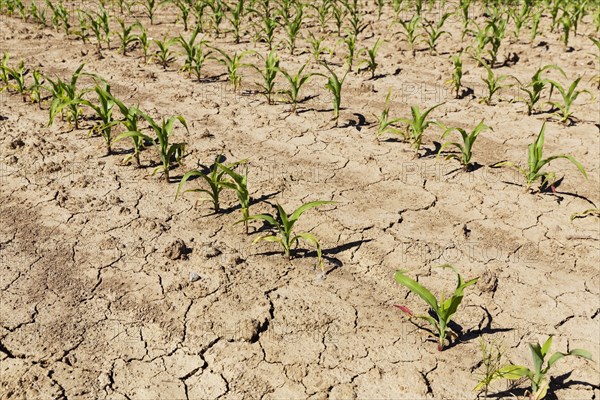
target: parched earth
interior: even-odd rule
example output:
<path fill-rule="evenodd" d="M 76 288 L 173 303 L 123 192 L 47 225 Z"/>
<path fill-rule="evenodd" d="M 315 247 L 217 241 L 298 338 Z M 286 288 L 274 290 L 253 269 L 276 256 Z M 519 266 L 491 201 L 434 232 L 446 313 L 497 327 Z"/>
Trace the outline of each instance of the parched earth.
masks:
<path fill-rule="evenodd" d="M 340 127 L 332 126 L 330 100 L 321 77 L 313 77 L 297 116 L 282 101 L 270 106 L 257 91 L 258 73 L 244 68 L 241 94 L 233 94 L 222 65 L 209 60 L 204 83 L 194 82 L 178 70 L 182 57 L 166 71 L 156 64 L 143 64 L 137 49 L 125 58 L 114 49 L 97 53 L 93 46 L 6 16 L 0 17 L 0 50 L 51 76 L 69 77 L 79 64 L 110 81 L 114 95 L 156 117 L 184 114 L 190 132 L 177 128 L 174 140 L 188 143 L 185 164 L 172 172 L 172 184 L 149 174 L 159 158 L 151 147 L 142 153 L 143 168 L 120 164 L 130 143 L 118 142 L 115 155 L 106 156 L 102 139 L 86 134 L 95 122 L 87 117 L 78 131 L 61 121 L 47 128 L 48 107 L 22 103 L 19 95 L 0 93 L 0 257 L 0 399 L 110 399 L 315 398 L 473 399 L 481 358 L 480 339 L 502 343 L 507 361 L 531 365 L 527 343 L 555 335 L 553 350 L 589 349 L 595 361 L 565 358 L 551 370 L 561 383 L 552 389 L 558 399 L 600 399 L 600 247 L 600 226 L 595 216 L 569 222 L 571 214 L 595 207 L 600 200 L 599 100 L 582 94 L 574 105 L 577 123 L 568 127 L 551 119 L 546 126 L 545 154 L 572 153 L 586 168 L 588 180 L 564 159 L 549 165 L 563 180 L 554 193 L 526 194 L 520 176 L 511 170 L 489 168 L 500 160 L 526 161 L 527 145 L 534 140 L 548 114 L 526 115 L 524 104 L 508 101 L 518 95 L 516 88 L 504 90 L 492 106 L 480 104 L 483 70 L 465 57 L 465 84 L 475 93 L 457 101 L 444 84 L 453 68 L 447 57 L 457 51 L 460 21 L 448 20 L 454 37 L 443 37 L 438 57 L 420 50 L 413 59 L 398 31 L 371 15 L 372 22 L 360 41 L 370 45 L 381 35 L 388 40 L 380 49 L 381 78 L 368 80 L 368 74 L 349 74 L 344 88 Z M 288 262 L 271 243 L 252 244 L 260 224 L 253 223 L 248 237 L 242 231 L 235 196 L 224 190 L 223 213 L 215 215 L 196 192 L 175 201 L 176 182 L 188 169 L 211 164 L 218 153 L 232 161 L 248 158 L 253 213 L 273 211 L 268 203 L 281 203 L 288 211 L 309 200 L 332 200 L 337 203 L 306 212 L 297 227 L 321 238 L 325 260 L 325 277 L 315 267 L 315 252 L 310 250 Z M 441 132 L 435 126 L 425 134 L 425 156 L 415 160 L 408 145 L 387 137 L 375 142 L 376 122 L 389 88 L 393 88 L 391 114 L 408 117 L 411 105 L 429 106 L 446 101 L 431 115 L 446 125 L 472 128 L 482 119 L 495 130 L 482 133 L 474 146 L 474 159 L 481 167 L 467 174 L 433 153 Z M 440 353 L 422 330 L 405 319 L 394 303 L 425 313 L 425 304 L 394 281 L 394 271 L 404 268 L 436 293 L 452 291 L 455 277 L 434 265 L 453 263 L 466 278 L 481 276 L 476 286 L 469 288 L 455 320 L 463 329 L 461 341 Z M 582 33 L 572 39 L 573 52 L 564 52 L 558 35 L 544 31 L 534 43 L 507 37 L 502 54 L 517 53 L 518 63 L 495 70 L 527 80 L 539 66 L 552 63 L 564 68 L 570 81 L 582 74 L 581 86 L 597 94 L 589 80 L 600 67 L 590 41 Z M 154 26 L 143 20 L 154 37 L 181 32 L 171 9 L 162 9 Z M 265 45 L 206 36 L 213 45 L 232 51 L 252 48 L 266 54 Z M 294 70 L 312 57 L 307 52 L 294 57 L 281 49 L 282 67 Z M 339 43 L 333 60 L 340 62 L 345 49 Z M 509 398 L 504 383 L 492 388 Z M 566 82 L 559 74 L 547 75 Z"/>

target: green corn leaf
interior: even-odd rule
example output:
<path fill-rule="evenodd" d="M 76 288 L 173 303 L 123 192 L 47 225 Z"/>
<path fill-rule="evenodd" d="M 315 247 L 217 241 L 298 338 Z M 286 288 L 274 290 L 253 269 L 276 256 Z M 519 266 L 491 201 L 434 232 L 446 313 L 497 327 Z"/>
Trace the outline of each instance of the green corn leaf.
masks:
<path fill-rule="evenodd" d="M 416 294 L 422 298 L 437 314 L 439 310 L 437 300 L 433 294 L 424 287 L 414 280 L 405 275 L 405 271 L 397 271 L 395 275 L 395 280 L 402 285 L 408 288 L 412 292 Z"/>

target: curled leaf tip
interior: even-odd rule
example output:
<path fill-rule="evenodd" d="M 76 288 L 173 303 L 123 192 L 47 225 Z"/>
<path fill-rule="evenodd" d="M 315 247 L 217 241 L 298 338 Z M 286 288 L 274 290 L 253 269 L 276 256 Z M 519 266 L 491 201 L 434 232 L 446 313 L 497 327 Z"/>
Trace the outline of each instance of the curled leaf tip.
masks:
<path fill-rule="evenodd" d="M 393 306 L 398 308 L 407 314 L 411 316 L 414 316 L 414 314 L 408 307 L 400 305 L 395 305 Z"/>

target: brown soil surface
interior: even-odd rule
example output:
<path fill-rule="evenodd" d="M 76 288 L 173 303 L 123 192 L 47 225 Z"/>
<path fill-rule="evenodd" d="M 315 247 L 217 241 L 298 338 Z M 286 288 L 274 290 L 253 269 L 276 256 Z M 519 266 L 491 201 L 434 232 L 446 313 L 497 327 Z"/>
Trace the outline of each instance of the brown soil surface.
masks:
<path fill-rule="evenodd" d="M 530 366 L 529 342 L 555 335 L 553 350 L 588 348 L 595 361 L 570 358 L 558 362 L 550 373 L 557 377 L 574 371 L 554 393 L 560 399 L 599 399 L 600 347 L 600 228 L 596 216 L 570 221 L 571 214 L 591 208 L 600 201 L 599 100 L 590 78 L 599 72 L 597 53 L 586 35 L 594 33 L 590 16 L 572 39 L 573 52 L 565 52 L 558 33 L 549 33 L 546 17 L 536 42 L 509 34 L 502 47 L 500 62 L 511 52 L 519 56 L 517 64 L 494 69 L 527 82 L 540 65 L 557 64 L 566 71 L 567 80 L 554 71 L 546 75 L 567 84 L 582 75 L 581 87 L 596 93 L 595 99 L 582 94 L 573 106 L 576 123 L 567 127 L 551 117 L 546 127 L 545 154 L 571 153 L 587 168 L 587 180 L 566 160 L 556 160 L 549 167 L 564 179 L 555 193 L 525 194 L 521 176 L 511 170 L 489 168 L 498 161 L 513 160 L 525 165 L 528 145 L 535 139 L 548 113 L 527 116 L 524 103 L 509 101 L 518 95 L 516 88 L 503 90 L 491 105 L 481 104 L 483 69 L 464 56 L 464 84 L 475 92 L 456 100 L 445 83 L 453 71 L 449 56 L 472 41 L 460 41 L 461 20 L 451 17 L 437 55 L 430 55 L 422 44 L 413 58 L 388 9 L 378 22 L 372 4 L 367 28 L 359 38 L 359 47 L 373 44 L 378 36 L 386 39 L 379 52 L 380 77 L 370 81 L 368 73 L 350 73 L 345 81 L 339 127 L 333 125 L 330 99 L 321 76 L 312 77 L 296 116 L 280 98 L 271 106 L 258 92 L 259 73 L 244 68 L 241 94 L 233 94 L 222 64 L 209 60 L 204 71 L 206 81 L 197 83 L 180 71 L 182 55 L 167 69 L 142 61 L 139 48 L 124 57 L 114 47 L 99 54 L 94 46 L 14 18 L 0 16 L 0 50 L 51 76 L 69 77 L 81 62 L 87 71 L 107 78 L 117 98 L 140 107 L 155 118 L 177 114 L 186 116 L 190 130 L 176 129 L 173 140 L 187 142 L 186 163 L 171 172 L 172 183 L 149 173 L 160 160 L 152 147 L 141 153 L 143 168 L 120 164 L 131 145 L 126 140 L 115 144 L 116 155 L 106 156 L 102 138 L 86 134 L 96 121 L 86 117 L 77 131 L 59 119 L 49 128 L 47 100 L 40 109 L 7 92 L 0 93 L 0 218 L 0 399 L 98 399 L 319 398 L 472 399 L 480 360 L 479 337 L 503 342 L 507 359 Z M 252 244 L 259 223 L 251 223 L 250 236 L 243 235 L 234 194 L 223 191 L 223 213 L 215 216 L 197 192 L 174 201 L 178 180 L 188 169 L 210 164 L 220 152 L 230 161 L 249 158 L 249 185 L 253 198 L 281 204 L 289 210 L 311 200 L 334 200 L 337 204 L 311 210 L 298 222 L 298 229 L 313 232 L 322 242 L 327 274 L 323 280 L 315 267 L 315 251 L 287 261 L 273 243 Z M 410 146 L 387 135 L 376 143 L 377 118 L 392 87 L 391 115 L 408 118 L 411 104 L 424 108 L 445 101 L 431 116 L 447 125 L 472 128 L 482 119 L 495 130 L 482 133 L 474 147 L 474 160 L 482 167 L 467 174 L 433 152 L 442 132 L 435 126 L 426 131 L 422 158 L 414 159 Z M 423 330 L 408 322 L 393 304 L 403 304 L 423 314 L 424 303 L 394 281 L 394 271 L 404 268 L 438 294 L 454 289 L 455 279 L 451 272 L 432 268 L 445 262 L 455 265 L 465 278 L 482 277 L 467 293 L 454 321 L 464 328 L 460 343 L 438 352 Z M 183 32 L 171 7 L 159 11 L 155 25 L 138 15 L 154 39 Z M 220 38 L 204 35 L 211 44 L 231 52 L 252 49 L 266 55 L 266 45 L 246 39 L 236 46 L 229 35 Z M 281 66 L 292 71 L 311 58 L 305 39 L 299 39 L 297 56 L 280 49 Z M 333 33 L 325 35 L 339 73 L 345 50 Z M 273 212 L 267 202 L 256 202 L 251 213 Z M 245 62 L 260 64 L 257 57 L 249 54 Z M 308 70 L 327 72 L 311 63 Z M 287 87 L 280 75 L 279 89 Z M 190 283 L 190 273 L 200 278 Z"/>

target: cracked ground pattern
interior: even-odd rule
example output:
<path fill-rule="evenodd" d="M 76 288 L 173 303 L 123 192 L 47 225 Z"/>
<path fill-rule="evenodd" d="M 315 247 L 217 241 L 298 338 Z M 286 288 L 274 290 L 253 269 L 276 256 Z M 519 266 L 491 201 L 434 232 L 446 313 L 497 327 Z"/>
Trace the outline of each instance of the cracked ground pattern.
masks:
<path fill-rule="evenodd" d="M 296 116 L 284 102 L 269 106 L 257 92 L 258 73 L 245 69 L 242 94 L 233 95 L 220 64 L 208 62 L 204 74 L 211 79 L 198 84 L 177 71 L 182 57 L 168 70 L 142 62 L 137 49 L 124 58 L 116 49 L 97 52 L 93 46 L 12 18 L 0 18 L 1 49 L 50 75 L 68 76 L 82 63 L 111 82 L 114 95 L 156 117 L 181 113 L 189 121 L 190 133 L 177 129 L 175 138 L 188 144 L 185 166 L 171 172 L 175 182 L 189 169 L 210 164 L 220 152 L 230 160 L 249 158 L 251 196 L 293 209 L 303 202 L 321 199 L 337 202 L 306 213 L 298 225 L 322 239 L 327 274 L 323 280 L 314 268 L 315 252 L 287 261 L 269 243 L 251 244 L 258 225 L 252 225 L 250 238 L 242 233 L 234 196 L 223 191 L 225 212 L 215 216 L 195 192 L 175 201 L 176 184 L 148 174 L 151 169 L 120 165 L 128 143 L 115 144 L 117 155 L 105 156 L 101 138 L 86 135 L 94 122 L 88 118 L 74 131 L 61 121 L 47 128 L 47 107 L 22 103 L 19 96 L 3 93 L 0 120 L 1 173 L 0 212 L 0 399 L 169 399 L 316 398 L 472 399 L 481 357 L 478 338 L 501 341 L 512 362 L 530 364 L 527 343 L 555 335 L 554 349 L 587 348 L 595 360 L 565 359 L 556 365 L 555 377 L 574 371 L 554 393 L 561 399 L 599 399 L 600 322 L 599 225 L 595 216 L 569 222 L 569 216 L 599 202 L 599 101 L 581 96 L 574 106 L 577 123 L 571 126 L 547 122 L 545 154 L 571 153 L 587 168 L 587 180 L 570 163 L 558 161 L 550 167 L 565 179 L 553 194 L 525 194 L 520 177 L 511 171 L 488 166 L 502 160 L 525 161 L 527 145 L 533 141 L 548 114 L 527 116 L 521 103 L 508 102 L 515 92 L 505 91 L 491 107 L 470 96 L 456 101 L 442 85 L 452 71 L 447 57 L 457 44 L 450 36 L 441 41 L 439 57 L 420 52 L 413 59 L 397 32 L 370 15 L 363 42 L 387 35 L 380 52 L 382 77 L 374 81 L 354 72 L 347 77 L 339 128 L 332 125 L 329 99 L 322 78 L 314 77 Z M 473 127 L 482 119 L 495 130 L 482 133 L 473 150 L 479 169 L 465 174 L 453 163 L 430 155 L 414 160 L 409 146 L 389 137 L 375 142 L 376 115 L 380 114 L 388 88 L 393 87 L 392 114 L 407 117 L 411 105 L 429 106 L 446 101 L 433 115 L 447 125 Z M 421 329 L 407 321 L 393 305 L 401 303 L 424 313 L 424 304 L 393 281 L 394 271 L 404 268 L 437 293 L 451 290 L 454 278 L 433 266 L 453 263 L 466 278 L 482 277 L 467 293 L 455 321 L 463 327 L 461 342 L 439 353 Z M 538 66 L 551 63 L 563 66 L 569 78 L 598 72 L 597 58 L 584 35 L 573 37 L 574 52 L 564 53 L 557 34 L 542 32 L 542 47 L 509 37 L 505 49 L 520 55 L 517 65 L 497 69 L 527 80 Z M 148 28 L 154 37 L 179 34 L 172 8 L 160 11 L 157 24 Z M 265 53 L 265 45 L 248 42 L 233 46 L 229 37 L 207 39 L 230 52 L 251 47 Z M 479 95 L 481 69 L 467 59 L 465 81 Z M 281 49 L 282 65 L 293 70 L 311 58 L 307 52 L 293 58 Z M 431 153 L 441 132 L 433 128 L 425 134 L 424 151 Z M 159 161 L 152 148 L 141 153 L 144 167 Z M 266 202 L 256 202 L 251 212 L 271 212 Z M 450 21 L 450 30 L 459 38 L 460 22 Z M 189 273 L 197 273 L 200 279 L 191 283 Z"/>

